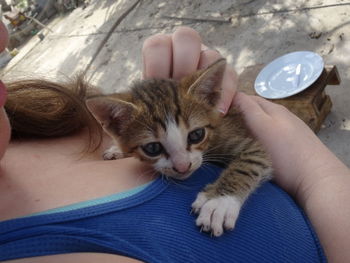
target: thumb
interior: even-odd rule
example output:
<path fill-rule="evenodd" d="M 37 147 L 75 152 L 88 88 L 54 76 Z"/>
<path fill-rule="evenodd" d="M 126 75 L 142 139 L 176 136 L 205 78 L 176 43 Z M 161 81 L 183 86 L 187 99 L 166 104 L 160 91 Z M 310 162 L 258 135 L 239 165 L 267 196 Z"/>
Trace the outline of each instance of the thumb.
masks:
<path fill-rule="evenodd" d="M 248 127 L 253 133 L 258 134 L 265 131 L 269 128 L 269 123 L 272 119 L 270 115 L 266 113 L 257 100 L 254 100 L 254 98 L 245 94 L 241 92 L 238 92 L 235 97 L 233 103 L 237 108 L 239 108 Z"/>

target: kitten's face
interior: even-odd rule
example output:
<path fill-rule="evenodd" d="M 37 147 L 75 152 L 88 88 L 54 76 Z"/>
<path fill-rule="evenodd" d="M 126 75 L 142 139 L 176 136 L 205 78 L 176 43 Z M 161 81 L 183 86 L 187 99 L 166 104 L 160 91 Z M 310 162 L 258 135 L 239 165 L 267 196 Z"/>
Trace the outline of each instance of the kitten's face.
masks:
<path fill-rule="evenodd" d="M 204 152 L 208 147 L 213 130 L 219 117 L 219 113 L 216 109 L 216 104 L 220 96 L 220 86 L 226 62 L 222 60 L 215 63 L 206 69 L 198 72 L 179 81 L 169 80 L 144 80 L 133 86 L 131 91 L 123 94 L 114 94 L 91 99 L 87 101 L 88 108 L 100 123 L 108 134 L 116 140 L 124 153 L 134 156 L 153 165 L 156 170 L 167 176 L 179 179 L 185 179 L 201 166 Z"/>
<path fill-rule="evenodd" d="M 139 102 L 138 108 L 143 108 L 139 112 L 138 116 L 130 123 L 128 130 L 129 136 L 120 136 L 119 143 L 122 149 L 144 161 L 151 163 L 156 170 L 165 175 L 171 177 L 178 179 L 184 179 L 188 177 L 197 169 L 201 166 L 203 153 L 207 148 L 211 136 L 215 118 L 217 118 L 218 113 L 210 108 L 203 105 L 197 101 L 187 97 L 180 97 L 174 98 L 169 93 L 166 97 L 162 99 L 163 103 L 154 102 L 150 104 Z M 175 100 L 180 101 L 176 106 Z M 163 81 L 163 89 L 165 84 Z"/>

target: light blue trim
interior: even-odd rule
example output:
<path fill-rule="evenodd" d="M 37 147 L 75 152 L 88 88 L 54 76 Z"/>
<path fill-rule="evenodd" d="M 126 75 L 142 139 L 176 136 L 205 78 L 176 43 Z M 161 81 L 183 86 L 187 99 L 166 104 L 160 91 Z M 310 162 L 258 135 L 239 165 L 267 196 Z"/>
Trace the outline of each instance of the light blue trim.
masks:
<path fill-rule="evenodd" d="M 40 212 L 31 214 L 23 217 L 29 217 L 41 215 L 46 215 L 55 213 L 71 211 L 74 210 L 88 207 L 102 204 L 123 199 L 134 195 L 142 191 L 150 185 L 150 184 L 154 182 L 152 181 L 145 184 L 131 189 L 126 191 L 114 194 L 99 198 L 81 202 L 61 207 L 55 208 Z"/>

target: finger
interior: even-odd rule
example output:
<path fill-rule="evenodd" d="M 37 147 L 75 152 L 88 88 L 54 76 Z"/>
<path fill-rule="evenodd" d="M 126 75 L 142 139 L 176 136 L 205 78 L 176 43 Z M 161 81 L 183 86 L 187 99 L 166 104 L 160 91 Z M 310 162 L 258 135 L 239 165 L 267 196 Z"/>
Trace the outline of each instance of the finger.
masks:
<path fill-rule="evenodd" d="M 265 112 L 260 103 L 258 103 L 257 99 L 251 96 L 249 96 L 241 92 L 237 92 L 236 96 L 234 98 L 234 102 L 233 100 L 234 105 L 238 107 L 242 113 L 245 120 L 248 126 L 254 131 L 259 132 L 261 128 L 263 130 L 268 124 L 271 119 L 271 117 Z"/>
<path fill-rule="evenodd" d="M 237 75 L 235 71 L 231 67 L 227 66 L 223 77 L 222 86 L 221 98 L 218 106 L 218 110 L 225 115 L 230 107 L 234 96 L 237 89 Z M 208 67 L 208 66 L 222 57 L 218 51 L 209 48 L 202 43 L 201 48 L 200 59 L 198 67 L 199 69 Z"/>
<path fill-rule="evenodd" d="M 263 98 L 258 96 L 251 96 L 251 98 L 257 102 L 264 111 L 264 112 L 272 117 L 273 116 L 278 116 L 279 114 L 283 114 L 286 112 L 286 108 L 283 106 L 279 104 L 274 103 Z"/>
<path fill-rule="evenodd" d="M 218 105 L 218 109 L 221 113 L 225 115 L 228 111 L 232 103 L 232 102 L 237 90 L 237 85 L 238 81 L 236 72 L 230 66 L 226 66 L 226 67 L 221 86 L 222 90 L 221 93 L 221 97 Z"/>
<path fill-rule="evenodd" d="M 194 72 L 197 70 L 200 55 L 201 39 L 198 33 L 194 30 L 190 28 L 186 27 L 179 27 L 172 36 L 173 46 L 173 67 L 172 78 L 178 79 Z"/>
<path fill-rule="evenodd" d="M 143 44 L 142 50 L 143 66 L 143 78 L 147 79 L 148 78 L 170 78 L 171 74 L 172 60 L 172 40 L 170 35 L 160 34 L 152 36 L 145 40 Z"/>
<path fill-rule="evenodd" d="M 233 102 L 234 106 L 235 106 L 240 109 L 241 112 L 245 115 L 252 111 L 256 111 L 257 112 L 262 110 L 259 104 L 256 102 L 250 97 L 244 93 L 242 92 L 237 92 Z"/>
<path fill-rule="evenodd" d="M 263 111 L 262 112 L 267 115 L 271 115 L 268 113 L 271 112 L 274 104 L 268 101 L 263 98 L 258 96 L 248 95 L 244 93 L 238 91 L 237 96 L 234 100 L 234 104 L 240 108 L 242 112 L 246 113 Z"/>
<path fill-rule="evenodd" d="M 201 44 L 201 46 L 200 57 L 198 65 L 198 69 L 202 69 L 207 67 L 214 62 L 221 58 L 222 58 L 221 54 L 217 51 L 209 48 L 203 44 Z"/>

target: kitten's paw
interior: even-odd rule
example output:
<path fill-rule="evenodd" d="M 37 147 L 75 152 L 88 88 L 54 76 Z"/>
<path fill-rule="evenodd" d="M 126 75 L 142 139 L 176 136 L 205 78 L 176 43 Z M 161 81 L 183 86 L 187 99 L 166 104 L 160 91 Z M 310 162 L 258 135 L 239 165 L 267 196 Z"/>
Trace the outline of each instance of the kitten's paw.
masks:
<path fill-rule="evenodd" d="M 196 221 L 196 225 L 201 227 L 201 230 L 207 232 L 211 231 L 212 234 L 217 237 L 223 235 L 224 229 L 228 230 L 232 230 L 234 227 L 239 214 L 242 203 L 237 197 L 233 196 L 220 196 L 213 198 L 207 198 L 204 192 L 198 194 L 197 198 L 192 205 L 193 212 L 199 213 L 198 217 Z"/>
<path fill-rule="evenodd" d="M 125 157 L 121 152 L 120 154 L 119 148 L 115 146 L 111 146 L 110 148 L 106 150 L 103 154 L 103 159 L 106 160 L 114 160 L 121 159 Z"/>

